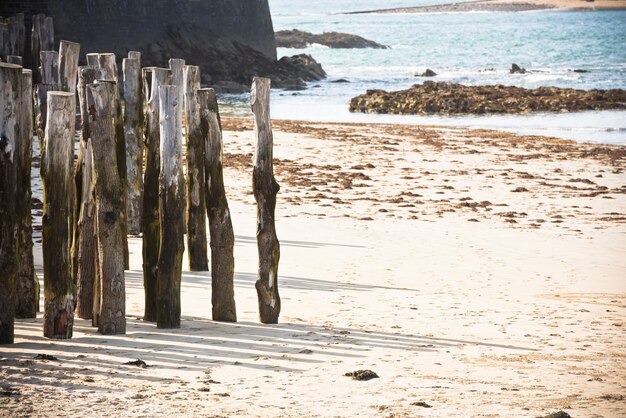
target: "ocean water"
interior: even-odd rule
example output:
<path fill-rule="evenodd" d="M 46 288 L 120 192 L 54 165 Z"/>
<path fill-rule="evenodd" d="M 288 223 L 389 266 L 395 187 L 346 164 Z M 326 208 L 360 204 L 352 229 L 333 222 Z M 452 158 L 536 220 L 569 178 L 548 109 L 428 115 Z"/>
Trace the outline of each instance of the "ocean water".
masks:
<path fill-rule="evenodd" d="M 279 48 L 279 56 L 307 53 L 320 62 L 328 74 L 328 80 L 310 83 L 307 90 L 295 92 L 274 91 L 272 95 L 272 114 L 274 118 L 325 121 L 355 121 L 430 124 L 494 128 L 527 134 L 549 135 L 576 140 L 626 144 L 626 111 L 612 111 L 548 114 L 449 117 L 352 114 L 347 109 L 351 98 L 370 89 L 398 90 L 425 81 L 413 75 L 429 67 L 439 75 L 429 80 L 457 82 L 470 85 L 501 84 L 526 87 L 553 86 L 587 89 L 626 88 L 626 11 L 603 11 L 589 12 L 557 11 L 405 14 L 342 14 L 347 11 L 446 3 L 450 0 L 387 0 L 335 1 L 269 0 L 275 30 L 298 29 L 315 33 L 335 31 L 357 34 L 389 46 L 386 50 L 358 49 L 330 49 L 316 44 L 304 50 Z M 508 74 L 512 62 L 532 71 L 526 74 Z M 350 83 L 332 83 L 340 78 L 347 79 Z M 585 69 L 589 73 L 576 73 L 573 69 Z M 229 100 L 236 103 L 242 99 L 234 97 Z"/>

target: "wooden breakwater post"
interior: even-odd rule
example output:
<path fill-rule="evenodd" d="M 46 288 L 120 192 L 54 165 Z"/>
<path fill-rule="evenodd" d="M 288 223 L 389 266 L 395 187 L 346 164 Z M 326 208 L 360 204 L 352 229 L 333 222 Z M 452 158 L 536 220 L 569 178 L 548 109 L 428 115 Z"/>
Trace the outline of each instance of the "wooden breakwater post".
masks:
<path fill-rule="evenodd" d="M 71 274 L 70 255 L 70 218 L 71 204 L 70 199 L 73 162 L 73 152 L 75 125 L 75 107 L 74 94 L 67 92 L 49 92 L 47 99 L 47 120 L 44 146 L 41 164 L 41 173 L 44 185 L 44 204 L 42 224 L 43 228 L 44 294 L 44 336 L 50 338 L 63 339 L 72 337 L 74 313 L 74 285 Z"/>
<path fill-rule="evenodd" d="M 186 157 L 187 172 L 186 191 L 186 216 L 187 250 L 190 271 L 208 271 L 208 262 L 206 222 L 205 179 L 204 159 L 205 155 L 205 141 L 200 128 L 200 107 L 198 101 L 197 91 L 200 87 L 200 68 L 196 66 L 184 66 L 184 93 L 187 148 Z"/>
<path fill-rule="evenodd" d="M 35 129 L 38 139 L 40 150 L 44 150 L 45 135 L 45 131 L 47 119 L 47 92 L 59 90 L 59 56 L 57 51 L 40 51 L 40 66 L 39 70 L 41 83 L 36 85 L 34 93 Z"/>
<path fill-rule="evenodd" d="M 180 289 L 182 273 L 182 260 L 184 249 L 184 184 L 182 154 L 182 122 L 180 116 L 179 87 L 167 85 L 159 87 L 160 157 L 159 189 L 160 193 L 160 247 L 157 271 L 157 328 L 176 328 L 180 327 L 181 308 L 180 303 Z"/>
<path fill-rule="evenodd" d="M 35 71 L 33 75 L 33 83 L 37 84 L 41 82 L 40 74 L 36 71 L 40 65 L 40 51 L 50 51 L 54 49 L 54 36 L 53 17 L 47 17 L 43 14 L 35 14 L 32 19 L 31 40 L 30 48 L 32 61 L 32 67 Z"/>
<path fill-rule="evenodd" d="M 16 299 L 16 318 L 35 318 L 39 308 L 39 283 L 35 271 L 34 262 L 32 232 L 31 201 L 32 196 L 31 185 L 31 170 L 33 131 L 32 70 L 23 69 L 22 74 L 22 82 L 20 96 L 20 110 L 19 119 L 20 133 L 16 153 L 18 168 L 16 209 L 18 213 L 19 276 Z"/>
<path fill-rule="evenodd" d="M 144 133 L 144 139 L 146 146 L 146 161 L 144 179 L 144 189 L 142 215 L 142 231 L 143 235 L 142 244 L 143 273 L 145 298 L 145 307 L 144 320 L 153 322 L 157 321 L 157 266 L 159 258 L 160 240 L 159 193 L 160 153 L 159 102 L 159 87 L 171 83 L 171 70 L 163 68 L 150 67 L 142 69 L 143 87 L 145 128 Z"/>
<path fill-rule="evenodd" d="M 143 154 L 144 150 L 142 132 L 142 92 L 140 58 L 130 58 L 130 53 L 128 58 L 124 58 L 122 63 L 123 77 L 123 95 L 125 104 L 124 111 L 124 127 L 126 154 L 127 182 L 128 197 L 127 208 L 127 214 L 128 234 L 137 235 L 141 232 L 141 211 L 143 195 Z"/>
<path fill-rule="evenodd" d="M 18 278 L 19 265 L 18 244 L 18 215 L 15 204 L 17 197 L 17 166 L 16 149 L 19 139 L 19 104 L 22 87 L 22 67 L 13 64 L 0 63 L 0 127 L 0 344 L 12 344 L 14 339 L 15 297 Z"/>
<path fill-rule="evenodd" d="M 205 145 L 206 208 L 209 222 L 211 254 L 212 318 L 217 321 L 236 322 L 237 318 L 234 294 L 234 233 L 223 181 L 223 145 L 221 125 L 217 100 L 213 89 L 200 89 L 197 94 L 200 108 L 201 126 L 201 132 Z"/>
<path fill-rule="evenodd" d="M 125 209 L 125 203 L 122 192 L 125 183 L 119 174 L 117 163 L 116 136 L 114 120 L 116 101 L 118 97 L 116 82 L 104 81 L 87 85 L 87 100 L 90 113 L 89 124 L 93 150 L 93 174 L 96 211 L 96 227 L 98 262 L 100 285 L 100 314 L 97 328 L 103 334 L 124 334 L 126 330 L 125 307 L 124 246 L 123 236 L 125 232 L 123 221 Z"/>
<path fill-rule="evenodd" d="M 77 194 L 77 200 L 80 204 L 78 209 L 77 228 L 74 237 L 75 248 L 73 248 L 74 256 L 77 261 L 76 277 L 77 293 L 77 299 L 76 312 L 77 316 L 83 319 L 93 319 L 94 285 L 97 273 L 96 262 L 95 210 L 93 175 L 93 151 L 90 131 L 89 116 L 87 101 L 87 87 L 100 77 L 100 71 L 98 67 L 91 66 L 79 67 L 78 76 L 78 94 L 82 125 L 80 134 L 79 155 L 74 176 Z M 99 293 L 98 295 L 98 317 L 99 315 Z M 92 325 L 97 326 L 97 321 Z"/>
<path fill-rule="evenodd" d="M 270 115 L 270 78 L 254 77 L 251 92 L 251 105 L 255 121 L 255 135 L 256 141 L 253 172 L 253 190 L 257 206 L 257 240 L 259 260 L 257 280 L 255 286 L 257 290 L 260 318 L 262 323 L 277 323 L 281 307 L 281 302 L 278 290 L 278 268 L 280 256 L 280 247 L 275 228 L 275 216 L 276 196 L 280 188 L 274 177 L 273 168 L 273 138 Z"/>

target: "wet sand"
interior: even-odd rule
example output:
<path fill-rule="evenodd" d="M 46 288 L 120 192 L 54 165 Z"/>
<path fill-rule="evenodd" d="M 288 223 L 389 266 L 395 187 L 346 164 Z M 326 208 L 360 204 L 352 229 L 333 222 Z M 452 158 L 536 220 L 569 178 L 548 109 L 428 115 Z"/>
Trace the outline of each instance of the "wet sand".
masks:
<path fill-rule="evenodd" d="M 549 138 L 521 136 L 496 131 L 418 126 L 316 123 L 274 120 L 276 178 L 280 185 L 276 217 L 281 249 L 279 279 L 283 308 L 280 325 L 265 326 L 258 323 L 254 284 L 256 268 L 255 209 L 250 183 L 253 136 L 251 120 L 224 118 L 225 178 L 236 237 L 236 294 L 239 324 L 218 323 L 210 321 L 210 273 L 183 272 L 181 329 L 161 330 L 141 320 L 143 305 L 140 238 L 130 238 L 131 270 L 126 272 L 128 334 L 122 337 L 100 336 L 84 319 L 76 321 L 73 341 L 52 341 L 42 338 L 41 319 L 16 321 L 16 345 L 0 347 L 0 416 L 88 415 L 93 416 L 394 416 L 542 416 L 561 409 L 575 416 L 626 416 L 625 388 L 626 384 L 626 147 L 578 143 Z M 344 373 L 371 368 L 380 378 L 357 382 Z M 36 262 L 41 277 L 41 243 L 36 243 Z M 147 362 L 148 368 L 122 364 L 137 359 Z M 35 359 L 38 354 L 52 354 L 56 360 Z"/>

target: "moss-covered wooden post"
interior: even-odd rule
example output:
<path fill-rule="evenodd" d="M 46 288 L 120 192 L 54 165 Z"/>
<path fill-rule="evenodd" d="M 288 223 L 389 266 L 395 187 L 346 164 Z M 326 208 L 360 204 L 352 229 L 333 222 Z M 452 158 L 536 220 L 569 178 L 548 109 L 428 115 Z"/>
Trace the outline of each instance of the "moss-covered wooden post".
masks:
<path fill-rule="evenodd" d="M 208 271 L 207 235 L 206 230 L 205 177 L 204 163 L 205 145 L 200 126 L 200 110 L 196 92 L 200 87 L 200 69 L 196 66 L 184 66 L 184 113 L 187 125 L 186 130 L 187 147 L 186 158 L 187 171 L 186 192 L 186 214 L 187 250 L 190 271 Z"/>
<path fill-rule="evenodd" d="M 44 294 L 44 337 L 62 339 L 72 337 L 74 313 L 74 285 L 71 275 L 70 244 L 70 214 L 71 206 L 70 197 L 73 162 L 73 150 L 75 126 L 75 107 L 74 94 L 66 92 L 48 92 L 47 109 L 48 118 L 46 126 L 45 141 L 41 164 L 41 172 L 44 185 L 43 234 Z"/>
<path fill-rule="evenodd" d="M 159 189 L 160 195 L 160 226 L 161 232 L 159 257 L 157 269 L 157 328 L 176 328 L 180 326 L 181 307 L 180 300 L 180 289 L 182 274 L 182 260 L 184 249 L 184 185 L 182 153 L 182 126 L 179 109 L 179 87 L 167 85 L 159 87 L 160 155 Z"/>
<path fill-rule="evenodd" d="M 19 140 L 20 98 L 22 87 L 22 67 L 13 64 L 0 63 L 0 211 L 0 344 L 12 344 L 14 340 L 15 299 L 18 276 L 19 257 L 18 252 L 18 215 L 15 204 L 17 197 L 17 163 L 16 148 Z"/>
<path fill-rule="evenodd" d="M 156 303 L 157 297 L 156 272 L 159 256 L 160 241 L 159 196 L 160 148 L 159 105 L 159 98 L 158 87 L 169 84 L 171 77 L 171 72 L 168 68 L 143 68 L 144 115 L 145 123 L 144 137 L 146 150 L 146 162 L 144 178 L 144 187 L 142 221 L 143 238 L 142 243 L 143 271 L 145 298 L 145 307 L 144 320 L 153 322 L 157 320 L 157 310 Z"/>
<path fill-rule="evenodd" d="M 126 151 L 127 184 L 128 196 L 127 212 L 128 226 L 128 232 L 133 235 L 138 235 L 141 231 L 141 210 L 143 186 L 143 151 L 142 122 L 141 69 L 139 59 L 125 58 L 122 65 L 124 82 L 123 87 L 123 93 L 125 105 L 124 110 L 124 127 Z"/>
<path fill-rule="evenodd" d="M 234 233 L 223 181 L 223 148 L 222 133 L 217 100 L 213 89 L 201 89 L 197 92 L 200 109 L 201 121 L 201 132 L 205 145 L 206 208 L 209 221 L 211 254 L 212 300 L 212 320 L 233 322 L 237 320 L 234 292 Z"/>
<path fill-rule="evenodd" d="M 87 103 L 86 86 L 91 84 L 100 77 L 100 71 L 98 67 L 91 66 L 79 67 L 78 78 L 78 93 L 82 125 L 80 135 L 79 154 L 75 174 L 75 182 L 79 204 L 77 230 L 74 236 L 74 246 L 73 250 L 77 264 L 76 276 L 77 288 L 77 299 L 76 312 L 77 316 L 83 319 L 93 319 L 94 282 L 97 273 L 96 262 L 95 207 L 93 192 L 93 152 L 89 127 L 89 115 Z"/>
<path fill-rule="evenodd" d="M 39 283 L 35 272 L 33 250 L 31 204 L 31 171 L 33 127 L 32 76 L 32 71 L 25 69 L 22 73 L 22 83 L 20 95 L 20 112 L 19 117 L 20 132 L 16 155 L 19 169 L 17 181 L 17 195 L 16 206 L 18 214 L 19 242 L 19 276 L 16 301 L 16 318 L 35 318 L 39 308 Z"/>
<path fill-rule="evenodd" d="M 125 204 L 122 194 L 124 185 L 117 166 L 116 136 L 114 123 L 115 101 L 119 96 L 116 83 L 104 81 L 87 86 L 87 98 L 90 111 L 89 126 L 93 149 L 93 172 L 96 209 L 96 230 L 101 299 L 100 314 L 98 329 L 103 334 L 124 334 L 126 330 L 125 307 L 124 246 L 123 235 L 125 231 L 122 223 Z"/>
<path fill-rule="evenodd" d="M 256 142 L 253 173 L 253 190 L 257 206 L 257 238 L 259 261 L 259 266 L 256 285 L 261 323 L 277 323 L 281 307 L 281 302 L 278 290 L 278 267 L 280 256 L 280 248 L 275 227 L 275 217 L 276 195 L 280 188 L 274 177 L 273 168 L 273 138 L 270 115 L 270 79 L 266 78 L 255 77 L 252 84 L 251 95 L 251 104 L 255 120 L 255 134 Z"/>

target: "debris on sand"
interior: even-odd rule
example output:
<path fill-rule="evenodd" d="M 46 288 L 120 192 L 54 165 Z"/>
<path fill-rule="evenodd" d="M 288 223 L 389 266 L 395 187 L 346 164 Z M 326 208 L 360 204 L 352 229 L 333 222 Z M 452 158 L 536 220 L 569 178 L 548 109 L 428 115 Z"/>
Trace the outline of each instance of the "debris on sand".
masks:
<path fill-rule="evenodd" d="M 422 401 L 417 401 L 419 402 L 414 402 L 410 404 L 413 406 L 417 406 L 425 408 L 432 408 L 432 406 L 428 404 L 427 403 Z"/>
<path fill-rule="evenodd" d="M 379 377 L 376 373 L 371 370 L 365 369 L 367 370 L 359 370 L 352 372 L 345 373 L 344 376 L 348 376 L 353 378 L 354 380 L 365 381 L 370 380 L 375 378 L 379 378 Z"/>
<path fill-rule="evenodd" d="M 571 418 L 571 416 L 567 413 L 563 411 L 559 411 L 547 415 L 542 418 Z"/>
<path fill-rule="evenodd" d="M 147 364 L 147 363 L 140 359 L 137 359 L 137 360 L 124 363 L 122 364 L 126 365 L 130 365 L 144 368 L 152 367 L 151 366 Z"/>
<path fill-rule="evenodd" d="M 39 354 L 33 358 L 37 360 L 56 361 L 60 361 L 55 356 L 47 354 Z"/>

